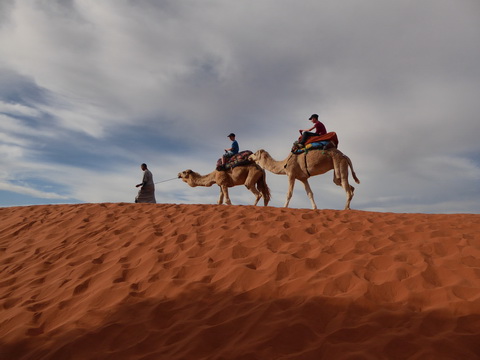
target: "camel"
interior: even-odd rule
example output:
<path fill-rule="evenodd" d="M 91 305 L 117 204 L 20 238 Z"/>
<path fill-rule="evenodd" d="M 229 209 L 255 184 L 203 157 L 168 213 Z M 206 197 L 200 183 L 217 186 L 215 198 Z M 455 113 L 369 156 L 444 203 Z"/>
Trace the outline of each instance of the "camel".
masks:
<path fill-rule="evenodd" d="M 218 201 L 219 205 L 223 204 L 225 199 L 226 205 L 232 205 L 229 197 L 228 188 L 239 185 L 243 185 L 255 195 L 254 207 L 263 196 L 265 207 L 269 203 L 271 195 L 266 182 L 266 173 L 262 168 L 254 163 L 246 165 L 240 166 L 224 171 L 220 171 L 216 170 L 206 175 L 201 175 L 189 169 L 179 173 L 177 178 L 180 178 L 186 183 L 192 187 L 201 186 L 209 187 L 216 183 L 220 188 L 220 195 Z"/>
<path fill-rule="evenodd" d="M 337 185 L 343 187 L 346 193 L 347 198 L 345 210 L 349 210 L 351 201 L 354 194 L 354 187 L 348 184 L 349 166 L 352 172 L 352 176 L 358 185 L 360 182 L 355 173 L 350 159 L 337 149 L 334 148 L 326 150 L 311 150 L 306 153 L 297 154 L 290 154 L 285 160 L 279 161 L 274 160 L 267 151 L 260 149 L 248 158 L 254 161 L 263 168 L 275 174 L 288 175 L 289 185 L 285 205 L 283 206 L 288 207 L 293 192 L 295 180 L 301 181 L 304 185 L 313 209 L 317 209 L 313 194 L 307 179 L 312 176 L 323 174 L 333 169 L 334 173 L 333 182 Z"/>

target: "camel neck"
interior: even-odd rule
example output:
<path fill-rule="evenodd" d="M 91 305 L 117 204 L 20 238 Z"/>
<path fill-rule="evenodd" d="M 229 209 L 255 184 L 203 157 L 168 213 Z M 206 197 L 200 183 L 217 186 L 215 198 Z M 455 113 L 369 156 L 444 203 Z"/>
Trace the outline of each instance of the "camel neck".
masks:
<path fill-rule="evenodd" d="M 284 165 L 285 165 L 288 158 L 284 160 L 280 161 L 278 161 L 272 158 L 269 153 L 265 152 L 264 157 L 260 163 L 259 163 L 262 167 L 271 172 L 275 174 L 285 174 L 285 169 Z"/>
<path fill-rule="evenodd" d="M 206 186 L 208 187 L 212 185 L 216 182 L 215 179 L 215 171 L 205 175 L 196 174 L 194 182 L 196 186 Z"/>

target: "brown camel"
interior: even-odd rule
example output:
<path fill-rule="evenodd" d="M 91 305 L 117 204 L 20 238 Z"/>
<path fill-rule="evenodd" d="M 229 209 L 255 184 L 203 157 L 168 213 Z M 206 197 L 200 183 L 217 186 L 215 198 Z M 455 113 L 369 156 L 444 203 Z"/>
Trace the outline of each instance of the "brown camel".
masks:
<path fill-rule="evenodd" d="M 264 170 L 259 166 L 254 163 L 251 164 L 240 166 L 224 171 L 214 171 L 206 175 L 201 175 L 191 170 L 186 170 L 178 174 L 178 178 L 180 178 L 186 183 L 192 187 L 201 186 L 209 187 L 216 183 L 220 188 L 220 194 L 218 202 L 220 206 L 225 200 L 225 204 L 232 205 L 229 197 L 228 188 L 239 185 L 244 185 L 255 195 L 256 199 L 254 205 L 257 205 L 258 201 L 263 197 L 265 206 L 267 206 L 271 196 L 266 181 L 266 175 Z"/>
<path fill-rule="evenodd" d="M 317 208 L 314 199 L 313 193 L 308 182 L 308 178 L 312 176 L 323 174 L 333 169 L 334 173 L 333 180 L 335 184 L 344 188 L 347 198 L 345 210 L 350 209 L 350 203 L 354 194 L 354 187 L 348 183 L 349 167 L 350 167 L 354 180 L 359 184 L 360 182 L 355 173 L 350 159 L 337 149 L 319 150 L 311 150 L 306 153 L 297 154 L 290 154 L 284 161 L 275 161 L 266 150 L 261 149 L 249 157 L 264 169 L 276 174 L 287 175 L 289 180 L 289 186 L 286 201 L 284 206 L 288 207 L 293 191 L 296 178 L 303 183 L 313 209 Z"/>

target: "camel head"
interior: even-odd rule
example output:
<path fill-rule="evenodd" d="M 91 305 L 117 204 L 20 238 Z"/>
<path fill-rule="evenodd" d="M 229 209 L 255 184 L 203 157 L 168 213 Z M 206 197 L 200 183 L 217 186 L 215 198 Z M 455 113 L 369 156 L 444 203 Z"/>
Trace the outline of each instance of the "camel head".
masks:
<path fill-rule="evenodd" d="M 252 161 L 257 162 L 262 158 L 262 156 L 265 152 L 264 148 L 259 150 L 254 153 L 255 154 L 250 155 L 248 159 Z"/>
<path fill-rule="evenodd" d="M 215 178 L 209 175 L 203 176 L 189 169 L 178 173 L 178 178 L 179 178 L 190 186 L 192 187 L 201 186 L 205 186 L 209 187 L 213 185 L 215 182 Z"/>
<path fill-rule="evenodd" d="M 180 178 L 185 179 L 189 177 L 193 172 L 193 171 L 189 169 L 178 173 L 178 178 Z"/>
<path fill-rule="evenodd" d="M 257 151 L 254 154 L 250 155 L 248 159 L 255 162 L 258 165 L 262 167 L 265 160 L 265 155 L 268 154 L 265 149 L 261 149 Z"/>
<path fill-rule="evenodd" d="M 178 174 L 178 178 L 182 179 L 182 181 L 183 181 L 191 186 L 192 181 L 191 181 L 193 176 L 192 176 L 194 172 L 192 170 L 188 169 L 179 173 Z"/>

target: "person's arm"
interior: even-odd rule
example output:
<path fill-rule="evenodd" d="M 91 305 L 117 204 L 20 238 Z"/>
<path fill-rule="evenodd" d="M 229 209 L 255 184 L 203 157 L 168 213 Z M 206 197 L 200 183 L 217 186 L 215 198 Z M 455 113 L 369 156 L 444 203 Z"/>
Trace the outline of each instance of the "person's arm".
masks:
<path fill-rule="evenodd" d="M 231 151 L 234 151 L 234 143 L 232 143 L 232 147 L 227 149 L 225 149 L 224 148 L 225 152 Z"/>
<path fill-rule="evenodd" d="M 301 134 L 306 131 L 307 131 L 307 132 L 312 130 L 316 127 L 314 125 L 313 127 L 309 128 L 311 129 L 299 130 L 300 134 Z"/>
<path fill-rule="evenodd" d="M 136 187 L 144 186 L 147 182 L 146 174 L 145 172 L 142 180 L 142 183 L 136 185 Z"/>

